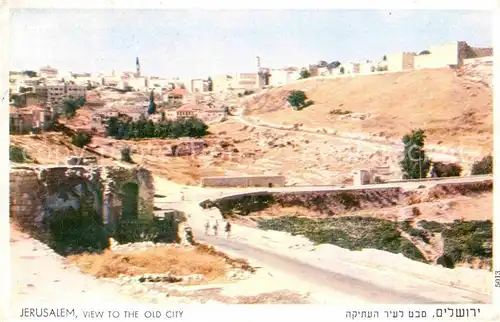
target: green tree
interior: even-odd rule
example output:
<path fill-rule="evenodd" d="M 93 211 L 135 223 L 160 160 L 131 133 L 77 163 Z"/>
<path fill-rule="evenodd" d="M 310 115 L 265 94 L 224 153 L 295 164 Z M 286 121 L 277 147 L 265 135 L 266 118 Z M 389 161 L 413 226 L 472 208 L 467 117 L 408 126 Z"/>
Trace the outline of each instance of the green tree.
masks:
<path fill-rule="evenodd" d="M 329 68 L 334 69 L 340 66 L 342 64 L 338 61 L 334 61 L 329 64 L 328 65 Z"/>
<path fill-rule="evenodd" d="M 288 103 L 295 109 L 298 109 L 304 106 L 305 106 L 306 101 L 307 97 L 305 93 L 305 92 L 298 90 L 294 90 L 288 95 L 287 99 Z"/>
<path fill-rule="evenodd" d="M 121 161 L 129 163 L 133 163 L 133 161 L 131 157 L 131 151 L 130 147 L 126 146 L 120 149 L 121 156 Z"/>
<path fill-rule="evenodd" d="M 485 157 L 479 161 L 475 162 L 471 170 L 471 174 L 474 175 L 492 174 L 493 172 L 493 157 L 490 155 Z"/>
<path fill-rule="evenodd" d="M 309 78 L 311 75 L 312 74 L 308 71 L 310 70 L 308 70 L 304 68 L 304 69 L 301 70 L 300 74 L 300 78 L 303 79 Z"/>
<path fill-rule="evenodd" d="M 86 99 L 83 97 L 79 97 L 79 99 L 77 101 L 77 105 L 80 107 L 84 106 L 86 103 Z"/>
<path fill-rule="evenodd" d="M 119 128 L 121 124 L 120 125 L 119 121 L 117 117 L 112 117 L 108 119 L 108 121 L 106 125 L 106 132 L 107 136 L 115 137 L 116 136 L 119 134 Z"/>
<path fill-rule="evenodd" d="M 71 140 L 71 143 L 76 146 L 82 148 L 87 145 L 91 142 L 91 135 L 83 131 L 76 131 L 78 132 L 74 135 L 73 136 Z"/>
<path fill-rule="evenodd" d="M 76 115 L 76 111 L 78 110 L 80 106 L 78 101 L 70 98 L 64 98 L 59 104 L 60 114 L 68 118 L 72 118 Z"/>
<path fill-rule="evenodd" d="M 340 74 L 344 74 L 345 72 L 345 70 L 343 66 L 340 68 Z"/>
<path fill-rule="evenodd" d="M 157 105 L 154 101 L 154 89 L 153 89 L 150 94 L 148 110 L 148 113 L 149 115 L 157 113 L 156 112 Z"/>
<path fill-rule="evenodd" d="M 213 82 L 211 78 L 212 77 L 208 77 L 207 81 L 208 87 L 208 91 L 211 92 L 213 91 Z"/>
<path fill-rule="evenodd" d="M 10 161 L 18 163 L 24 163 L 28 160 L 27 155 L 24 149 L 21 147 L 13 145 L 12 144 L 9 148 L 9 157 Z"/>
<path fill-rule="evenodd" d="M 403 173 L 403 179 L 414 179 L 425 178 L 430 167 L 430 160 L 426 157 L 424 149 L 425 132 L 419 128 L 418 130 L 414 130 L 409 134 L 405 135 L 402 140 L 404 144 L 404 152 L 403 159 L 399 162 Z"/>

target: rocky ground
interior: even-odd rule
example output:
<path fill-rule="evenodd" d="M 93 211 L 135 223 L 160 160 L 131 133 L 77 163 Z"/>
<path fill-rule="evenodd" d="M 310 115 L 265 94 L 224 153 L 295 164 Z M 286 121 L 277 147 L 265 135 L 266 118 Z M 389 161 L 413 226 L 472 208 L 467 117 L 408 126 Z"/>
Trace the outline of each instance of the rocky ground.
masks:
<path fill-rule="evenodd" d="M 416 70 L 407 72 L 328 79 L 310 79 L 263 91 L 262 94 L 248 99 L 246 103 L 248 114 L 275 124 L 302 124 L 306 127 L 335 129 L 340 132 L 363 133 L 398 140 L 411 129 L 422 128 L 427 131 L 427 143 L 468 147 L 488 151 L 492 149 L 493 131 L 491 77 L 493 65 L 489 62 L 467 66 L 457 71 L 445 68 L 441 69 Z M 300 111 L 291 111 L 285 98 L 291 90 L 302 90 L 314 104 Z"/>
<path fill-rule="evenodd" d="M 307 303 L 311 302 L 307 294 L 302 294 L 296 290 L 292 290 L 279 278 L 270 276 L 264 269 L 253 273 L 237 268 L 228 270 L 222 279 L 207 283 L 200 274 L 181 276 L 177 278 L 171 274 L 144 274 L 135 276 L 121 275 L 115 278 L 96 278 L 81 271 L 80 266 L 68 263 L 66 259 L 56 254 L 47 246 L 23 233 L 13 225 L 10 238 L 11 252 L 11 306 L 15 315 L 20 307 L 33 307 L 38 305 L 60 307 L 65 303 L 70 307 L 76 303 L 84 303 L 91 307 L 93 302 L 96 307 L 104 303 L 111 304 L 163 303 L 171 305 L 197 303 Z M 118 246 L 117 254 L 127 254 L 131 252 L 144 251 L 158 246 L 147 243 Z"/>

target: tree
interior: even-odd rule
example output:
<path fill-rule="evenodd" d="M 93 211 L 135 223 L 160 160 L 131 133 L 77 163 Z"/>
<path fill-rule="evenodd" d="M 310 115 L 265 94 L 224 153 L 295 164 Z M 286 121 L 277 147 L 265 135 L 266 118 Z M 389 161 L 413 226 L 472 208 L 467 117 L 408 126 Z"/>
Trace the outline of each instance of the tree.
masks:
<path fill-rule="evenodd" d="M 120 126 L 118 118 L 114 117 L 110 117 L 106 125 L 106 132 L 107 136 L 109 136 L 114 137 L 118 135 L 119 131 L 119 126 Z"/>
<path fill-rule="evenodd" d="M 414 130 L 409 134 L 405 135 L 402 140 L 404 144 L 404 152 L 403 159 L 399 162 L 403 173 L 403 179 L 414 179 L 425 178 L 430 167 L 430 160 L 426 156 L 423 148 L 424 146 L 425 134 L 423 130 L 419 129 L 418 130 Z"/>
<path fill-rule="evenodd" d="M 428 50 L 424 50 L 420 52 L 419 55 L 428 55 L 432 53 Z"/>
<path fill-rule="evenodd" d="M 91 142 L 91 135 L 83 131 L 76 131 L 78 132 L 74 135 L 73 136 L 71 140 L 71 143 L 76 146 L 82 148 L 87 145 Z"/>
<path fill-rule="evenodd" d="M 329 68 L 332 69 L 338 68 L 341 64 L 339 61 L 334 61 L 329 64 L 328 65 Z"/>
<path fill-rule="evenodd" d="M 79 99 L 77 101 L 78 106 L 81 107 L 85 105 L 86 101 L 87 100 L 83 97 L 79 97 Z"/>
<path fill-rule="evenodd" d="M 66 118 L 71 118 L 75 116 L 76 115 L 76 111 L 80 108 L 80 101 L 69 98 L 65 98 L 59 103 L 60 113 L 62 115 L 68 117 Z"/>
<path fill-rule="evenodd" d="M 298 90 L 294 90 L 288 95 L 287 99 L 288 103 L 295 109 L 297 109 L 304 106 L 306 102 L 307 97 L 305 93 L 305 92 Z"/>
<path fill-rule="evenodd" d="M 485 157 L 479 161 L 475 162 L 471 170 L 471 174 L 474 175 L 492 174 L 493 172 L 493 157 L 490 155 Z"/>
<path fill-rule="evenodd" d="M 385 54 L 383 57 L 383 61 L 387 61 L 387 57 Z"/>
<path fill-rule="evenodd" d="M 213 82 L 211 78 L 212 77 L 208 77 L 207 83 L 208 85 L 208 91 L 211 92 L 213 91 Z"/>
<path fill-rule="evenodd" d="M 322 60 L 323 61 L 319 61 L 317 64 L 318 67 L 327 67 L 328 65 L 328 63 L 327 62 Z"/>
<path fill-rule="evenodd" d="M 29 70 L 25 70 L 24 72 L 23 70 L 23 75 L 25 75 L 29 77 L 37 77 L 37 73 L 34 71 Z"/>
<path fill-rule="evenodd" d="M 340 68 L 340 74 L 344 74 L 345 72 L 345 70 L 343 66 Z"/>
<path fill-rule="evenodd" d="M 148 113 L 149 115 L 157 113 L 156 112 L 156 105 L 154 101 L 154 89 L 153 89 L 150 94 L 149 104 L 148 109 Z"/>
<path fill-rule="evenodd" d="M 300 78 L 303 79 L 309 78 L 311 75 L 312 74 L 308 71 L 310 70 L 308 70 L 304 68 L 304 69 L 301 70 L 300 74 Z"/>
<path fill-rule="evenodd" d="M 121 156 L 121 161 L 129 163 L 133 163 L 133 161 L 131 157 L 131 151 L 130 147 L 126 146 L 120 149 Z"/>

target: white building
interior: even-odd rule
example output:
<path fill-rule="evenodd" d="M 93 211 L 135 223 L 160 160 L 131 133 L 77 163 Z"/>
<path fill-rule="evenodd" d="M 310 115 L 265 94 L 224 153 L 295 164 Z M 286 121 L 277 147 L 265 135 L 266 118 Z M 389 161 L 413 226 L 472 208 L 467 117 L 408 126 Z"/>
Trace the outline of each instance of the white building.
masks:
<path fill-rule="evenodd" d="M 66 84 L 56 84 L 58 85 L 36 86 L 35 88 L 35 92 L 40 94 L 41 96 L 45 98 L 48 103 L 53 106 L 60 102 L 65 96 L 70 98 L 77 99 L 82 97 L 85 98 L 87 90 L 86 86 L 82 86 Z"/>
<path fill-rule="evenodd" d="M 274 69 L 270 71 L 270 74 L 269 85 L 274 87 L 277 86 L 285 85 L 293 82 L 299 79 L 300 77 L 300 71 L 296 68 L 284 68 L 282 69 Z"/>
<path fill-rule="evenodd" d="M 58 75 L 58 70 L 52 67 L 48 66 L 42 66 L 39 71 L 39 75 L 40 77 L 49 78 L 56 78 Z"/>

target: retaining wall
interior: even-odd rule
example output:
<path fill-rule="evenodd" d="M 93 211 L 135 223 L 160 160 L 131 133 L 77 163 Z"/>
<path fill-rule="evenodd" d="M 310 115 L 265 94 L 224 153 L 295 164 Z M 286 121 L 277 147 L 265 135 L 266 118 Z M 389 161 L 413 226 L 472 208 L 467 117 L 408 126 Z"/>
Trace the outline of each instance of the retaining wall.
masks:
<path fill-rule="evenodd" d="M 201 186 L 206 187 L 281 187 L 285 186 L 286 178 L 283 176 L 274 175 L 276 176 L 246 176 L 224 177 L 205 177 L 201 178 Z"/>

